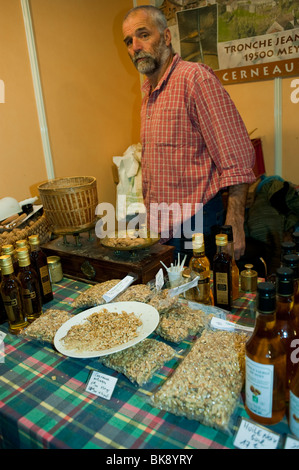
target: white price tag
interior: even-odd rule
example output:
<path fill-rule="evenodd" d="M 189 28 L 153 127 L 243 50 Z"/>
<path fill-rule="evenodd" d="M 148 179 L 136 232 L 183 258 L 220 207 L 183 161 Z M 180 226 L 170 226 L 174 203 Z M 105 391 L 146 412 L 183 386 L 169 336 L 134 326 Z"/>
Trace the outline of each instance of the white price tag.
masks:
<path fill-rule="evenodd" d="M 234 329 L 250 332 L 254 331 L 252 327 L 248 327 L 231 322 L 217 317 L 213 317 L 210 324 L 213 328 L 217 329 L 233 331 Z"/>
<path fill-rule="evenodd" d="M 266 428 L 258 425 L 246 419 L 242 418 L 241 422 L 234 441 L 234 446 L 240 449 L 273 449 L 277 448 L 280 439 L 280 435 L 274 432 L 270 431 Z"/>
<path fill-rule="evenodd" d="M 161 291 L 162 288 L 164 284 L 164 277 L 163 270 L 161 267 L 160 269 L 156 275 L 155 278 L 155 283 L 157 291 Z"/>
<path fill-rule="evenodd" d="M 235 330 L 235 327 L 236 325 L 228 321 L 221 319 L 222 318 L 213 317 L 210 323 L 210 326 L 216 329 L 227 330 L 231 331 Z"/>
<path fill-rule="evenodd" d="M 134 282 L 135 278 L 132 276 L 128 275 L 118 283 L 118 284 L 108 291 L 102 296 L 103 298 L 107 303 L 110 302 Z"/>
<path fill-rule="evenodd" d="M 89 379 L 86 389 L 86 391 L 105 399 L 110 400 L 116 384 L 117 383 L 117 379 L 101 373 L 96 371 L 93 371 Z"/>
<path fill-rule="evenodd" d="M 286 438 L 285 444 L 284 445 L 284 449 L 299 449 L 299 439 L 296 438 L 292 436 L 288 435 Z"/>

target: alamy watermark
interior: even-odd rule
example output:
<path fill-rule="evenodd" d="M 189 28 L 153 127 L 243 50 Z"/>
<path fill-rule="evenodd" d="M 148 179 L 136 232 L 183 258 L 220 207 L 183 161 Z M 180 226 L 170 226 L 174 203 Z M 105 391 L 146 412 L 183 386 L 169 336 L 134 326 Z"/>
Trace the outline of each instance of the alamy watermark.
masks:
<path fill-rule="evenodd" d="M 95 232 L 97 237 L 101 239 L 107 237 L 114 238 L 116 233 L 119 238 L 130 236 L 145 238 L 149 237 L 154 238 L 159 234 L 162 239 L 177 238 L 185 238 L 184 247 L 187 249 L 192 249 L 192 233 L 203 233 L 203 203 L 192 204 L 186 203 L 181 204 L 177 203 L 168 204 L 164 202 L 160 203 L 151 203 L 148 211 L 143 203 L 135 203 L 127 205 L 126 195 L 118 197 L 116 209 L 112 204 L 106 202 L 98 204 L 95 213 L 101 219 L 96 223 Z M 126 206 L 126 211 L 127 217 L 117 221 L 116 213 L 124 213 L 120 209 Z M 192 218 L 192 228 L 191 225 L 191 216 Z"/>

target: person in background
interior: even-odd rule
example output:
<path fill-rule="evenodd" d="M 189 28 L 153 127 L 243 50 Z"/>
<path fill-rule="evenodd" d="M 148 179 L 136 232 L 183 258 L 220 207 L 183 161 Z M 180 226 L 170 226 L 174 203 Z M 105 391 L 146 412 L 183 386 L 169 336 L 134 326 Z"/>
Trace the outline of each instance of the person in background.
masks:
<path fill-rule="evenodd" d="M 146 77 L 142 87 L 143 97 L 141 112 L 142 176 L 144 203 L 149 214 L 154 207 L 165 205 L 170 230 L 167 243 L 175 246 L 176 252 L 185 253 L 191 251 L 184 248 L 189 237 L 184 236 L 184 227 L 189 226 L 193 230 L 196 223 L 196 215 L 199 210 L 198 202 L 203 204 L 203 231 L 205 235 L 206 254 L 211 259 L 215 253 L 213 228 L 224 223 L 233 226 L 235 253 L 236 260 L 245 252 L 244 215 L 248 185 L 256 179 L 252 169 L 255 157 L 254 150 L 244 124 L 232 100 L 211 69 L 204 64 L 184 61 L 173 49 L 171 41 L 171 33 L 167 25 L 167 21 L 161 10 L 153 6 L 145 5 L 133 8 L 126 15 L 123 21 L 123 37 L 129 55 L 137 70 Z M 229 191 L 226 211 L 223 207 L 222 192 L 225 188 Z M 160 219 L 156 225 L 163 234 L 163 210 L 159 215 Z M 180 211 L 167 211 L 179 202 Z M 183 211 L 187 206 L 191 211 Z"/>

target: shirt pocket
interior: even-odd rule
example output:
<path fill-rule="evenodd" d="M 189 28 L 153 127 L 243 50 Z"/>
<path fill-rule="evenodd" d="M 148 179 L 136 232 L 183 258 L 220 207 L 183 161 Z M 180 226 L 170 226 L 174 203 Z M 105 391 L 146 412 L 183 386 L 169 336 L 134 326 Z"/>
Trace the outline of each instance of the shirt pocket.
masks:
<path fill-rule="evenodd" d="M 165 146 L 169 147 L 178 148 L 184 145 L 187 145 L 188 139 L 188 122 L 186 118 L 186 112 L 184 109 L 174 108 L 164 108 L 159 111 L 156 115 L 153 120 L 153 137 L 156 145 L 161 147 Z"/>

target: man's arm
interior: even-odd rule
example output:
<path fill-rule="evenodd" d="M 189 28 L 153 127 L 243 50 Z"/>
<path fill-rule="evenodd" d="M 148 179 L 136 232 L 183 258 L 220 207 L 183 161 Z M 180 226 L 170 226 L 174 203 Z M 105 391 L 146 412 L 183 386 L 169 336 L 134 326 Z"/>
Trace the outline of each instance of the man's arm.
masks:
<path fill-rule="evenodd" d="M 246 183 L 245 183 L 229 187 L 228 200 L 226 219 L 225 223 L 232 226 L 233 230 L 234 245 L 235 257 L 237 261 L 245 252 L 245 236 L 244 225 L 245 207 L 248 189 L 249 185 Z"/>

